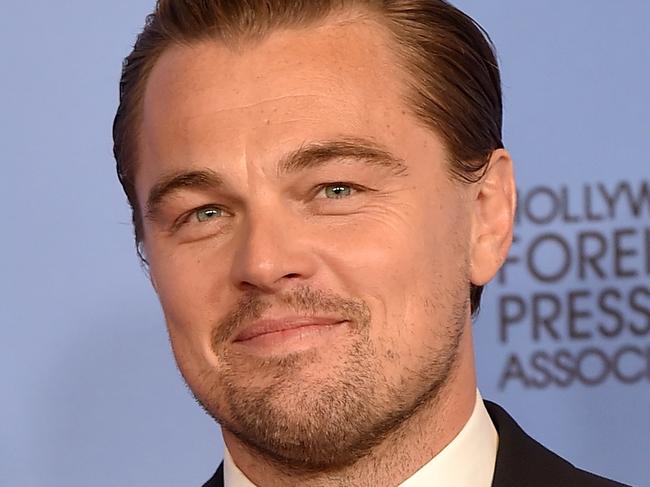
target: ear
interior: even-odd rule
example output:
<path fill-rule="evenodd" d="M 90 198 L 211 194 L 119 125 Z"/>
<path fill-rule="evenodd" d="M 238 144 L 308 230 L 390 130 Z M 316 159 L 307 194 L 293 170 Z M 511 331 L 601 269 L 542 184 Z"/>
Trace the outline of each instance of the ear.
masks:
<path fill-rule="evenodd" d="M 513 168 L 513 164 L 510 154 L 504 149 L 498 149 L 492 153 L 487 170 L 483 177 L 476 185 L 476 189 L 473 193 L 473 207 L 470 256 L 470 278 L 473 285 L 482 286 L 493 278 L 505 260 L 512 242 L 514 220 L 516 204 L 516 191 Z"/>

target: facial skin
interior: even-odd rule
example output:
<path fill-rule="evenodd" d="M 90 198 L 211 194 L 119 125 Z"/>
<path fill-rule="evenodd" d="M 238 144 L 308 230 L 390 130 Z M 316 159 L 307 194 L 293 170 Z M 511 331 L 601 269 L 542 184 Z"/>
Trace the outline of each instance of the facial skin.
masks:
<path fill-rule="evenodd" d="M 510 158 L 503 150 L 494 153 L 490 171 L 479 185 L 467 185 L 449 179 L 441 138 L 420 124 L 402 100 L 404 85 L 384 31 L 371 22 L 329 23 L 316 28 L 272 33 L 268 39 L 236 51 L 214 42 L 171 48 L 162 55 L 150 76 L 145 95 L 136 186 L 141 209 L 145 207 L 144 248 L 153 283 L 160 298 L 178 366 L 198 400 L 222 425 L 225 441 L 239 467 L 258 485 L 281 485 L 290 476 L 318 485 L 325 478 L 349 485 L 370 485 L 371 474 L 357 474 L 370 457 L 375 467 L 387 461 L 390 446 L 409 445 L 413 452 L 390 453 L 403 466 L 390 472 L 382 485 L 400 482 L 444 447 L 466 422 L 475 402 L 475 385 L 468 298 L 470 281 L 482 285 L 494 275 L 504 258 L 510 243 L 514 196 Z M 293 330 L 257 335 L 290 326 Z M 416 417 L 420 428 L 408 426 Z"/>

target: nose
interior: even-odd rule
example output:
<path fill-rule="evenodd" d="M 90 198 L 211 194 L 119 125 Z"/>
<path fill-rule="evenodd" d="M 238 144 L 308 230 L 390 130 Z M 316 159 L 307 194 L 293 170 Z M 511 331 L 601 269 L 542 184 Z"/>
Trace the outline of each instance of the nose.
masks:
<path fill-rule="evenodd" d="M 306 222 L 302 221 L 298 215 L 291 215 L 287 208 L 279 208 L 275 207 L 251 209 L 243 222 L 242 231 L 237 240 L 237 246 L 232 263 L 231 275 L 233 283 L 237 288 L 247 291 L 256 290 L 267 293 L 276 292 L 295 284 L 303 284 L 315 274 L 317 258 L 306 230 Z"/>

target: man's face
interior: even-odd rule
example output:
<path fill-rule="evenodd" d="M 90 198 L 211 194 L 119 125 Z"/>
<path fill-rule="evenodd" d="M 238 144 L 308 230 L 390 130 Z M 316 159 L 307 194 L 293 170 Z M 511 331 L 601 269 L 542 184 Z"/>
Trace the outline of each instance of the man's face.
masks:
<path fill-rule="evenodd" d="M 384 32 L 367 22 L 274 33 L 267 40 L 235 52 L 216 42 L 168 49 L 156 65 L 146 88 L 136 189 L 145 215 L 144 246 L 154 284 L 161 301 L 178 366 L 199 401 L 235 437 L 252 448 L 282 462 L 316 468 L 351 462 L 434 395 L 450 374 L 461 335 L 468 322 L 470 200 L 464 187 L 449 180 L 442 141 L 417 121 L 403 101 L 404 84 Z"/>

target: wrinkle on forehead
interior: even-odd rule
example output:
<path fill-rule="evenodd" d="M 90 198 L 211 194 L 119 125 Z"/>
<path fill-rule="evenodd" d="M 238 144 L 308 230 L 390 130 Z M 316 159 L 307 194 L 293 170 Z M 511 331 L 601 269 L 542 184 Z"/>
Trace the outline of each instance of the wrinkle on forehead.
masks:
<path fill-rule="evenodd" d="M 215 106 L 208 104 L 204 105 L 202 112 L 187 116 L 182 119 L 186 122 L 190 122 L 205 117 L 232 114 L 239 117 L 270 115 L 277 114 L 290 105 L 282 102 L 290 101 L 292 106 L 311 106 L 322 104 L 326 99 L 328 106 L 337 105 L 341 111 L 345 111 L 345 107 L 350 104 L 350 100 L 344 100 L 339 97 L 314 93 L 312 94 L 291 94 L 260 100 L 253 103 L 243 105 L 223 106 Z M 314 117 L 308 117 L 306 112 L 304 117 L 284 118 L 281 120 L 274 120 L 274 123 L 278 123 L 285 124 L 295 122 L 303 122 L 309 120 L 317 122 L 321 119 Z"/>
<path fill-rule="evenodd" d="M 241 105 L 221 107 L 212 113 L 220 113 L 235 110 L 247 110 L 262 107 L 266 105 L 280 102 L 291 99 L 291 100 L 302 99 L 311 100 L 322 95 L 316 93 L 304 94 L 300 94 L 290 94 L 273 97 L 246 104 L 241 104 Z"/>

